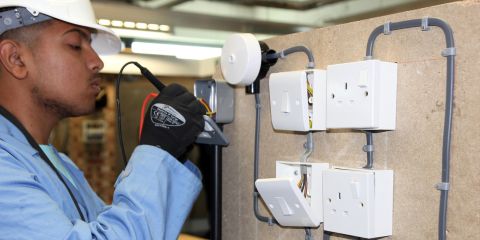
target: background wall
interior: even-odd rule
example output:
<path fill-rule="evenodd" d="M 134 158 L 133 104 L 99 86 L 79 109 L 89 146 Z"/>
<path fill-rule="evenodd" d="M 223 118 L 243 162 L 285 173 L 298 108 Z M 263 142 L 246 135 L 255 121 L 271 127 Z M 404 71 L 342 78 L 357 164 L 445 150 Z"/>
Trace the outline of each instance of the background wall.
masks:
<path fill-rule="evenodd" d="M 446 59 L 439 54 L 445 47 L 444 35 L 437 27 L 428 32 L 423 32 L 418 29 L 395 31 L 392 35 L 379 37 L 376 42 L 374 56 L 379 59 L 398 63 L 397 130 L 375 134 L 375 169 L 394 169 L 394 219 L 393 236 L 386 239 L 437 239 L 439 192 L 433 186 L 440 181 L 443 121 L 445 102 Z M 312 31 L 273 38 L 266 41 L 272 49 L 280 50 L 295 45 L 303 44 L 314 51 L 317 68 L 324 69 L 330 64 L 363 60 L 368 36 L 374 28 L 388 21 L 400 21 L 428 16 L 442 19 L 450 24 L 453 30 L 457 49 L 452 149 L 451 154 L 451 188 L 448 209 L 448 239 L 478 239 L 480 231 L 480 162 L 477 157 L 480 152 L 480 108 L 479 59 L 480 45 L 478 41 L 480 37 L 480 1 L 464 1 L 320 29 Z M 223 239 L 303 239 L 305 230 L 267 226 L 254 218 L 252 198 L 253 179 L 254 97 L 245 95 L 242 87 L 236 90 L 236 110 L 234 124 L 226 125 L 225 130 L 231 142 L 230 146 L 224 149 L 223 166 Z M 306 138 L 303 134 L 274 131 L 271 124 L 268 85 L 268 80 L 261 82 L 262 116 L 261 129 L 260 178 L 275 177 L 275 159 L 298 161 L 303 152 L 303 144 Z M 345 130 L 341 131 L 315 132 L 315 149 L 311 158 L 311 162 L 327 162 L 335 166 L 361 167 L 365 164 L 366 154 L 361 150 L 366 141 L 363 133 Z M 278 62 L 269 72 L 276 72 L 304 69 L 307 62 L 304 54 L 295 54 Z M 315 239 L 321 239 L 321 230 L 314 230 Z M 262 205 L 262 215 L 269 214 Z M 217 68 L 216 78 L 221 79 L 220 72 Z M 335 235 L 335 238 L 343 239 L 348 237 Z"/>

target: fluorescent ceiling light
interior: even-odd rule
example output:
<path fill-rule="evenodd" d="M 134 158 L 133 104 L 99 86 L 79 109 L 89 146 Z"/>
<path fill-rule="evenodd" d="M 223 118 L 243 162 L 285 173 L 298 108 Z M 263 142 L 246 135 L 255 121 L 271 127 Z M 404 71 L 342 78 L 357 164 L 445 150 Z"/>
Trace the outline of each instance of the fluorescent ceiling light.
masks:
<path fill-rule="evenodd" d="M 157 24 L 148 24 L 148 29 L 153 31 L 157 31 L 160 30 L 160 26 Z"/>
<path fill-rule="evenodd" d="M 221 55 L 221 48 L 213 47 L 198 46 L 184 45 L 174 44 L 158 43 L 138 42 L 134 41 L 131 46 L 132 53 L 148 54 L 174 56 L 180 59 L 203 60 L 218 57 Z"/>
<path fill-rule="evenodd" d="M 170 31 L 170 26 L 166 25 L 160 25 L 159 28 L 161 31 L 166 31 L 164 32 Z"/>
<path fill-rule="evenodd" d="M 137 24 L 136 22 L 136 28 L 139 29 L 147 29 L 148 26 L 147 23 L 138 22 Z"/>
<path fill-rule="evenodd" d="M 124 24 L 124 27 L 129 28 L 135 28 L 135 22 L 126 21 L 122 24 Z"/>
<path fill-rule="evenodd" d="M 109 26 L 111 25 L 111 21 L 107 19 L 99 19 L 98 22 L 99 24 L 105 26 Z"/>
<path fill-rule="evenodd" d="M 171 34 L 163 32 L 159 32 L 147 31 L 131 29 L 115 28 L 111 28 L 115 33 L 121 37 L 130 38 L 145 39 L 158 40 L 165 39 L 171 37 Z"/>
<path fill-rule="evenodd" d="M 115 27 L 123 27 L 123 21 L 117 20 L 112 20 L 111 23 L 112 26 Z"/>

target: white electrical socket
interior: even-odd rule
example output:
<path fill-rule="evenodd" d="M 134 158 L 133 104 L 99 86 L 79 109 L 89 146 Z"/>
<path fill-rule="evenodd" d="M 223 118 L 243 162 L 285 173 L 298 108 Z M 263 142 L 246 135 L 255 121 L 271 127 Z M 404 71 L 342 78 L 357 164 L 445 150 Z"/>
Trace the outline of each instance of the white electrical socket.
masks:
<path fill-rule="evenodd" d="M 324 230 L 333 232 L 365 238 L 374 238 L 388 236 L 392 235 L 393 201 L 393 170 L 375 170 L 340 168 L 333 168 L 323 171 L 323 195 L 324 217 Z"/>
<path fill-rule="evenodd" d="M 280 225 L 284 226 L 303 227 L 318 227 L 323 220 L 322 193 L 322 171 L 329 168 L 329 163 L 305 163 L 299 162 L 277 161 L 276 166 L 276 178 L 262 179 L 258 179 L 255 183 L 256 187 L 271 213 Z M 298 184 L 303 173 L 307 174 L 307 197 L 300 190 Z"/>
<path fill-rule="evenodd" d="M 296 71 L 288 72 L 272 73 L 269 80 L 271 112 L 272 118 L 272 124 L 274 128 L 278 130 L 299 131 L 326 130 L 326 71 L 317 69 L 311 70 Z M 311 94 L 307 93 L 310 88 L 314 92 Z"/>
<path fill-rule="evenodd" d="M 396 121 L 396 103 L 397 81 L 397 64 L 375 60 L 362 61 L 332 65 L 327 66 L 327 114 L 326 127 L 330 129 L 346 128 L 372 130 L 394 130 Z"/>

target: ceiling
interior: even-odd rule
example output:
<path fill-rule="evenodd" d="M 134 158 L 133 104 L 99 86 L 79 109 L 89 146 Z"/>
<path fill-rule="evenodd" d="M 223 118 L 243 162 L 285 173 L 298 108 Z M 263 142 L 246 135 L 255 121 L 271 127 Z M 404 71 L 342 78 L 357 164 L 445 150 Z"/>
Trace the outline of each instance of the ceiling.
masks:
<path fill-rule="evenodd" d="M 267 38 L 272 36 L 304 31 L 319 27 L 344 23 L 404 11 L 445 3 L 454 0 L 233 0 L 229 1 L 225 0 L 92 0 L 97 17 L 105 19 L 161 24 L 170 26 L 169 33 L 153 35 L 152 39 L 164 39 L 165 41 L 188 42 L 199 44 L 220 46 L 228 35 L 234 32 L 246 32 L 253 33 L 260 39 Z"/>

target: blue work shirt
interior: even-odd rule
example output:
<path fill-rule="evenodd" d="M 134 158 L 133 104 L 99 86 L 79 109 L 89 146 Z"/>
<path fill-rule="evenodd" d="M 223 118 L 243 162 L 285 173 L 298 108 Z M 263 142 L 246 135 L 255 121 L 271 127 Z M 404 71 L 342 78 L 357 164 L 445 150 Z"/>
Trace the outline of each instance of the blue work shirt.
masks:
<path fill-rule="evenodd" d="M 135 149 L 126 168 L 117 179 L 112 204 L 107 206 L 90 187 L 82 173 L 66 155 L 58 154 L 64 166 L 70 173 L 77 187 L 70 187 L 78 202 L 87 221 L 82 221 L 78 212 L 66 188 L 54 172 L 41 158 L 38 152 L 32 148 L 23 134 L 11 123 L 0 115 L 0 239 L 14 240 L 19 239 L 139 239 L 176 239 L 189 212 L 201 189 L 200 172 L 191 162 L 182 164 L 165 151 L 153 146 L 141 145 Z"/>

